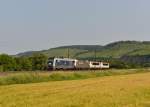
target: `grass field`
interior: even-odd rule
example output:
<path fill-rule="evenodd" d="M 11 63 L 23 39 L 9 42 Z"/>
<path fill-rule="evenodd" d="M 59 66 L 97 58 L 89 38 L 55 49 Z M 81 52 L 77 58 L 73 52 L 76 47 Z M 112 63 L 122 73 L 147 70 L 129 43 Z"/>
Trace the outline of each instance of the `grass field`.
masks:
<path fill-rule="evenodd" d="M 149 72 L 147 73 L 142 73 L 126 75 L 122 75 L 92 78 L 80 80 L 58 81 L 53 81 L 40 83 L 24 84 L 8 85 L 4 86 L 0 86 L 0 107 L 150 107 L 150 74 Z"/>
<path fill-rule="evenodd" d="M 113 69 L 109 69 L 111 70 L 97 70 L 75 71 L 59 71 L 52 72 L 38 71 L 34 71 L 26 72 L 28 71 L 12 72 L 0 72 L 0 85 L 5 85 L 20 84 L 37 83 L 43 82 L 56 81 L 73 80 L 85 79 L 92 78 L 108 76 L 123 75 L 133 74 L 138 73 L 150 72 L 150 69 L 127 69 L 129 70 L 125 69 L 119 70 Z"/>

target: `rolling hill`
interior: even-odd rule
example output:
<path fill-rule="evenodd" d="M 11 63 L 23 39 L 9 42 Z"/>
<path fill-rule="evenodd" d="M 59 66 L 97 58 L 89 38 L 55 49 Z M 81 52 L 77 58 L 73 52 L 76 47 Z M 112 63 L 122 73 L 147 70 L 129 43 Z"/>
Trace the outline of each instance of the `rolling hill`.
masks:
<path fill-rule="evenodd" d="M 69 54 L 71 58 L 83 58 L 94 57 L 96 50 L 96 56 L 99 57 L 104 57 L 119 58 L 123 56 L 128 56 L 145 55 L 150 55 L 150 41 L 117 41 L 119 42 L 115 42 L 105 45 L 106 46 L 96 45 L 79 45 L 65 46 L 53 48 L 47 50 L 37 51 L 33 51 L 22 53 L 17 54 L 16 56 L 29 56 L 35 53 L 42 53 L 50 57 L 67 57 L 68 55 L 68 48 L 69 50 Z"/>
<path fill-rule="evenodd" d="M 108 57 L 119 58 L 126 55 L 126 56 L 129 55 L 127 56 L 134 55 L 146 55 L 150 54 L 150 42 L 146 42 L 130 41 L 119 41 L 121 42 L 116 42 L 109 44 L 105 46 L 103 46 L 103 48 L 99 51 L 97 51 L 97 57 Z M 77 57 L 85 57 L 92 56 L 93 52 L 91 51 L 88 52 L 84 54 L 81 54 Z"/>
<path fill-rule="evenodd" d="M 16 56 L 30 56 L 35 53 L 41 53 L 46 55 L 50 57 L 67 57 L 68 55 L 68 48 L 69 50 L 69 54 L 71 58 L 74 58 L 79 55 L 82 54 L 89 52 L 91 52 L 95 50 L 95 49 L 100 51 L 103 47 L 104 46 L 94 45 L 72 45 L 70 46 L 64 46 L 53 48 L 47 50 L 37 51 L 30 51 L 22 53 L 17 54 Z"/>

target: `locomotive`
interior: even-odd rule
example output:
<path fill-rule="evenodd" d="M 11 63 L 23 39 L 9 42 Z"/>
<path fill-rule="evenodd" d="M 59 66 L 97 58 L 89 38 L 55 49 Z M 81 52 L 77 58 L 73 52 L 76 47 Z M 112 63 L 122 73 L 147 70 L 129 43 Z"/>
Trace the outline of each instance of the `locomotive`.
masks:
<path fill-rule="evenodd" d="M 51 70 L 83 70 L 98 69 L 108 69 L 109 67 L 109 63 L 105 62 L 94 61 L 82 60 L 67 58 L 49 58 L 48 61 L 48 69 Z"/>

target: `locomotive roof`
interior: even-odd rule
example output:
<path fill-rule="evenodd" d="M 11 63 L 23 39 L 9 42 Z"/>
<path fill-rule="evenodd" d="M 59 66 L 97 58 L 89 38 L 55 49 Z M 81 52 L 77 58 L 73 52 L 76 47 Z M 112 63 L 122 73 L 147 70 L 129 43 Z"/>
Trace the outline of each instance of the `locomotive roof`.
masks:
<path fill-rule="evenodd" d="M 65 58 L 53 58 L 56 60 L 66 60 L 73 61 L 77 59 Z"/>

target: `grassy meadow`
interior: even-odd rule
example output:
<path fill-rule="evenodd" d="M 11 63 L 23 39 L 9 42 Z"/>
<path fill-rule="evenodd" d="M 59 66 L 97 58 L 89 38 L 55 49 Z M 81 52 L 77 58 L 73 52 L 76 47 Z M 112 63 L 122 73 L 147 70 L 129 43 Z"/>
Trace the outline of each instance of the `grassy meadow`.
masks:
<path fill-rule="evenodd" d="M 57 71 L 53 72 L 37 71 L 31 72 L 33 71 L 15 72 L 1 72 L 0 75 L 0 85 L 5 85 L 20 84 L 37 83 L 42 82 L 55 81 L 72 80 L 84 79 L 91 78 L 102 77 L 107 76 L 124 75 L 138 73 L 149 72 L 150 70 L 146 69 L 135 69 L 125 70 L 127 69 L 122 70 L 118 70 L 114 69 L 115 70 L 97 70 L 81 71 Z"/>
<path fill-rule="evenodd" d="M 25 84 L 3 85 L 0 86 L 0 107 L 150 107 L 150 72 L 144 72 L 142 73 L 138 73 L 127 75 L 105 76 L 94 78 L 82 79 L 65 81 L 53 81 L 38 83 Z M 43 73 L 40 75 L 48 75 L 47 73 Z M 70 73 L 68 73 L 68 75 L 73 75 Z M 13 75 L 15 74 L 11 74 L 9 75 Z"/>

